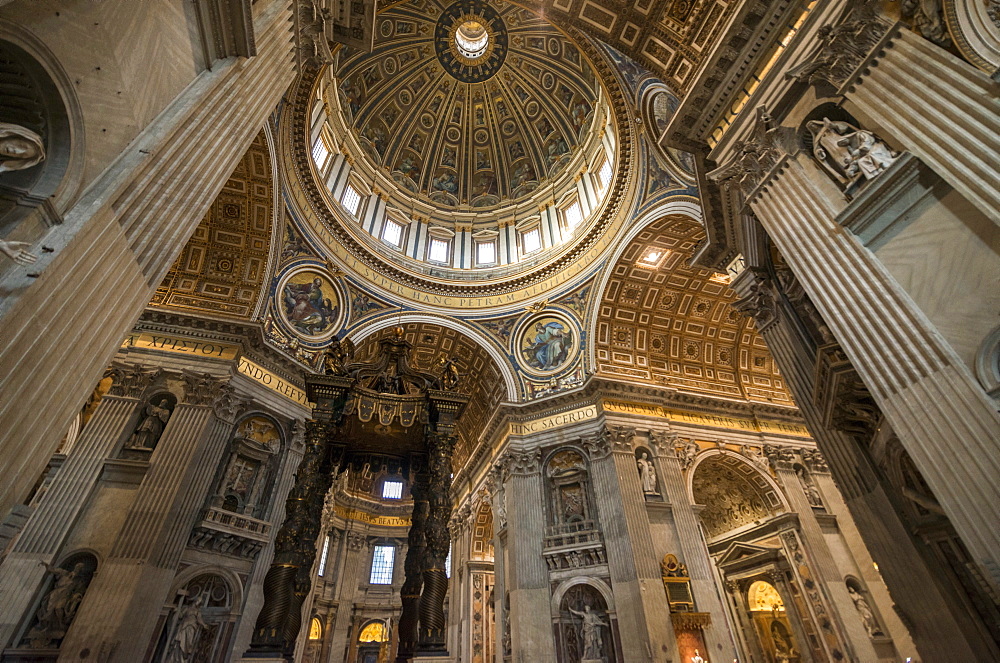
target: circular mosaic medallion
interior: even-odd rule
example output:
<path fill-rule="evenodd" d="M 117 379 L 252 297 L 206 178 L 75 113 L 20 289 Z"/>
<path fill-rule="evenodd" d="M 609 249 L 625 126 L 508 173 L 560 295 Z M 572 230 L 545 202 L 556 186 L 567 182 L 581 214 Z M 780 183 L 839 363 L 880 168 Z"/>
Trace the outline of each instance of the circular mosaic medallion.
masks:
<path fill-rule="evenodd" d="M 325 274 L 313 269 L 307 268 L 291 272 L 280 282 L 275 299 L 282 320 L 291 331 L 308 340 L 316 341 L 327 338 L 337 331 L 341 317 L 341 303 L 336 288 Z"/>
<path fill-rule="evenodd" d="M 530 319 L 525 323 L 517 337 L 518 360 L 530 372 L 549 375 L 558 372 L 572 362 L 578 351 L 578 334 L 575 326 L 564 316 L 552 313 L 546 313 Z"/>
<path fill-rule="evenodd" d="M 446 71 L 457 80 L 468 83 L 482 82 L 495 75 L 502 65 L 507 53 L 508 38 L 506 26 L 497 11 L 486 3 L 475 0 L 461 0 L 447 7 L 438 19 L 435 29 L 435 51 L 440 62 Z"/>

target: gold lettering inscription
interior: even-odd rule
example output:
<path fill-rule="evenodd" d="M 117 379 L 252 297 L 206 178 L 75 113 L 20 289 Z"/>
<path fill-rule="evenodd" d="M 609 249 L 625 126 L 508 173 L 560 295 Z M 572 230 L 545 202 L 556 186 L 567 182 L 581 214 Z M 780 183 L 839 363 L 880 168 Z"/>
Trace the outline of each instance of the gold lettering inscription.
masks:
<path fill-rule="evenodd" d="M 260 384 L 295 402 L 308 407 L 308 403 L 305 392 L 297 387 L 245 357 L 241 357 L 238 364 L 238 369 L 240 373 Z"/>
<path fill-rule="evenodd" d="M 235 359 L 240 350 L 238 346 L 177 337 L 144 333 L 134 333 L 127 336 L 122 343 L 122 348 L 144 348 L 189 355 L 227 360 Z"/>

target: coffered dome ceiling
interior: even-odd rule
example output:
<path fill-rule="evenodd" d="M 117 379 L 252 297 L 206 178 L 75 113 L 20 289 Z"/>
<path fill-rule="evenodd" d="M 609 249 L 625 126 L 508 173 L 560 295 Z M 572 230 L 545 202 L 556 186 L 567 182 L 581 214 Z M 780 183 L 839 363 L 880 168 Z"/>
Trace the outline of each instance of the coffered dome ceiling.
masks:
<path fill-rule="evenodd" d="M 596 75 L 581 50 L 551 23 L 528 11 L 504 2 L 419 0 L 400 3 L 378 14 L 374 52 L 349 56 L 337 70 L 340 105 L 350 132 L 377 170 L 388 173 L 400 188 L 445 208 L 491 208 L 523 199 L 568 172 L 573 154 L 588 138 L 602 94 Z"/>

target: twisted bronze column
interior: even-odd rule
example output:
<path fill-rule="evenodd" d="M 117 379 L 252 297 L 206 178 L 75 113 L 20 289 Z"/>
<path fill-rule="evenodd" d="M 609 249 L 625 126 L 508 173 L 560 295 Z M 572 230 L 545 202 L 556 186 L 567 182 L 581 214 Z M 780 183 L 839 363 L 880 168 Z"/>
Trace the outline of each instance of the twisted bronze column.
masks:
<path fill-rule="evenodd" d="M 426 527 L 426 564 L 423 571 L 423 588 L 420 600 L 420 641 L 417 650 L 422 653 L 443 653 L 446 649 L 445 629 L 446 625 L 443 605 L 448 583 L 445 567 L 450 541 L 448 526 L 452 508 L 450 491 L 452 451 L 456 440 L 455 436 L 444 433 L 434 432 L 427 435 L 429 481 L 428 486 L 428 511 Z"/>
<path fill-rule="evenodd" d="M 428 505 L 425 475 L 417 475 L 411 487 L 411 494 L 414 502 L 408 538 L 408 548 L 404 564 L 405 578 L 401 591 L 402 610 L 398 627 L 398 637 L 397 662 L 402 663 L 409 660 L 416 651 L 418 640 L 418 625 L 420 602 L 426 551 L 426 524 L 428 512 Z"/>
<path fill-rule="evenodd" d="M 276 537 L 274 558 L 264 581 L 264 604 L 258 617 L 248 656 L 288 656 L 294 653 L 295 642 L 301 625 L 301 607 L 311 585 L 311 571 L 316 552 L 315 543 L 320 531 L 324 498 L 331 486 L 334 476 L 334 461 L 329 439 L 336 427 L 330 422 L 309 420 L 306 427 L 306 449 L 296 474 L 296 481 L 286 501 L 285 520 Z"/>

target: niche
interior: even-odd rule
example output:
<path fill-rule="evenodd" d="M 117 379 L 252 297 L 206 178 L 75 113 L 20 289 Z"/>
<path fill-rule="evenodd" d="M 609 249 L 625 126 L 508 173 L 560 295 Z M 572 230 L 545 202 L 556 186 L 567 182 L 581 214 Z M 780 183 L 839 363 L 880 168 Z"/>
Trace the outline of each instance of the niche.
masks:
<path fill-rule="evenodd" d="M 550 518 L 553 526 L 576 526 L 582 529 L 592 529 L 593 523 L 589 493 L 589 472 L 582 454 L 573 449 L 562 449 L 555 452 L 546 464 L 545 471 L 549 486 Z"/>
<path fill-rule="evenodd" d="M 277 459 L 282 446 L 280 429 L 270 418 L 260 415 L 254 415 L 245 419 L 238 425 L 214 493 L 210 501 L 210 506 L 234 513 L 260 518 L 264 517 L 270 496 L 268 488 L 273 484 L 277 468 Z"/>

